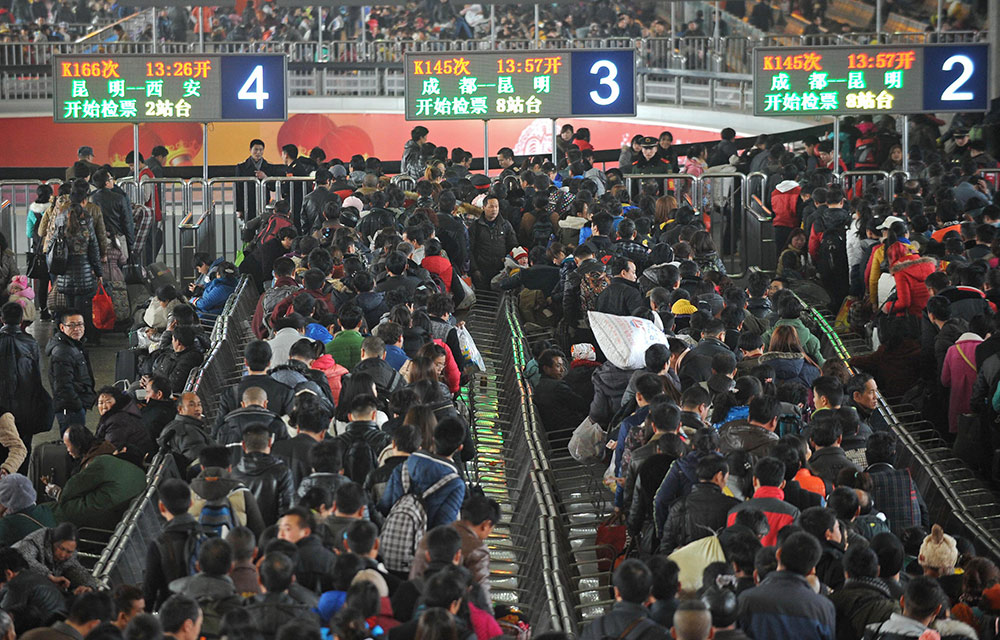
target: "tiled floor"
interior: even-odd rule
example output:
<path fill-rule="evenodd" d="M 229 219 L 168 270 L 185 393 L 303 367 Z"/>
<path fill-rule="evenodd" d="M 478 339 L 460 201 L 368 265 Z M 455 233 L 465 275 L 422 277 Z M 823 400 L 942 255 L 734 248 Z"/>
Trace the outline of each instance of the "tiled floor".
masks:
<path fill-rule="evenodd" d="M 127 335 L 123 332 L 103 332 L 101 346 L 87 347 L 96 382 L 96 388 L 114 383 L 115 357 L 117 352 L 127 347 Z M 42 352 L 42 376 L 45 387 L 49 388 L 48 365 L 48 358 L 45 354 L 47 343 L 57 329 L 55 323 L 50 321 L 35 321 L 27 330 L 38 342 Z M 33 440 L 33 446 L 58 439 L 58 430 L 53 428 L 48 431 L 36 435 Z M 87 415 L 87 426 L 95 430 L 99 416 L 95 406 Z"/>

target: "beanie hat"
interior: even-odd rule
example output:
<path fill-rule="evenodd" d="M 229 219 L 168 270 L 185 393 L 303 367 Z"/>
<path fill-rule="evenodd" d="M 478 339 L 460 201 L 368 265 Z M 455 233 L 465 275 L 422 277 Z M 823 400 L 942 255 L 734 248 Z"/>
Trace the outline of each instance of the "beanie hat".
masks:
<path fill-rule="evenodd" d="M 528 256 L 528 252 L 522 247 L 516 246 L 508 253 L 509 257 L 515 261 Z"/>
<path fill-rule="evenodd" d="M 22 474 L 10 474 L 0 478 L 0 504 L 7 508 L 8 512 L 16 512 L 30 507 L 36 503 L 37 493 L 30 480 Z"/>
<path fill-rule="evenodd" d="M 347 176 L 347 172 L 343 165 L 332 165 L 331 170 L 332 176 L 335 178 L 344 178 Z"/>
<path fill-rule="evenodd" d="M 919 551 L 918 561 L 921 566 L 937 569 L 953 569 L 958 562 L 958 550 L 955 538 L 944 533 L 940 525 L 934 524 L 929 535 L 925 537 Z"/>

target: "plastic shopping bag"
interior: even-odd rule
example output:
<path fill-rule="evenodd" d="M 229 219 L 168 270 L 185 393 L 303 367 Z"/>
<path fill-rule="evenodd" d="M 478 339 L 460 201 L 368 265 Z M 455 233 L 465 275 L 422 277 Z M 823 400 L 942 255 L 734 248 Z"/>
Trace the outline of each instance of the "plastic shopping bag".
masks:
<path fill-rule="evenodd" d="M 93 315 L 93 324 L 96 329 L 105 330 L 113 330 L 115 326 L 116 318 L 112 299 L 105 289 L 103 283 L 100 283 L 93 299 L 92 305 Z"/>
<path fill-rule="evenodd" d="M 461 326 L 456 328 L 458 335 L 460 347 L 463 355 L 466 361 L 475 365 L 482 371 L 485 371 L 485 364 L 481 354 L 478 349 L 472 337 L 467 328 Z"/>

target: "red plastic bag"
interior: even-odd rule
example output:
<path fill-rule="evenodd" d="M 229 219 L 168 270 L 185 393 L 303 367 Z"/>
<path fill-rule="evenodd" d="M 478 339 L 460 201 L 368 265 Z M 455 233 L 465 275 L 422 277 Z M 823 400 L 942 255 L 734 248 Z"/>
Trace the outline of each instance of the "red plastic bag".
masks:
<path fill-rule="evenodd" d="M 105 330 L 114 330 L 116 319 L 113 303 L 111 297 L 106 291 L 102 282 L 94 296 L 92 306 L 93 324 L 96 329 Z"/>
<path fill-rule="evenodd" d="M 598 571 L 603 572 L 611 571 L 623 560 L 627 539 L 627 531 L 621 517 L 617 514 L 612 514 L 597 527 L 595 543 L 597 545 L 596 554 L 598 562 Z"/>

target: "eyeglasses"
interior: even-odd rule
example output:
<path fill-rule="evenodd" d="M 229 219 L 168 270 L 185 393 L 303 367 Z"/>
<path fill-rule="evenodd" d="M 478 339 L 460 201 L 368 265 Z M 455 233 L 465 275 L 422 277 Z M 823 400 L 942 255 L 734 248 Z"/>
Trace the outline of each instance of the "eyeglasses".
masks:
<path fill-rule="evenodd" d="M 76 322 L 72 323 L 62 323 L 63 326 L 70 328 L 81 328 L 85 327 L 85 323 L 83 322 Z"/>

